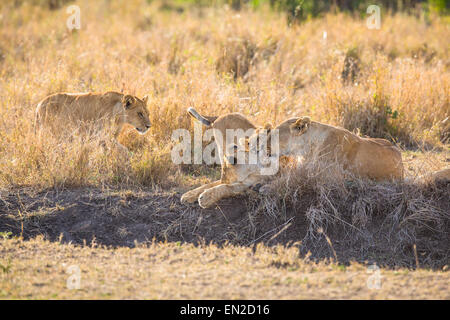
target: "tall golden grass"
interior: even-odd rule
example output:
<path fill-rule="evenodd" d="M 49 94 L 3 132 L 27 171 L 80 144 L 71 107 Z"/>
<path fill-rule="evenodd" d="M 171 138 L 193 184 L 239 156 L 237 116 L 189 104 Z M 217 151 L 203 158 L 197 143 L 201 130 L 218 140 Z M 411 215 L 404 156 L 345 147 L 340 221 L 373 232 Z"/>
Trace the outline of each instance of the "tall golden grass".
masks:
<path fill-rule="evenodd" d="M 435 17 L 429 22 L 407 15 L 382 16 L 381 30 L 368 30 L 365 20 L 342 14 L 333 14 L 298 25 L 287 26 L 285 16 L 265 8 L 236 12 L 222 8 L 196 8 L 182 13 L 160 9 L 161 3 L 142 1 L 73 1 L 81 10 L 81 29 L 70 32 L 66 26 L 66 6 L 53 11 L 36 1 L 10 2 L 0 4 L 0 187 L 29 185 L 46 187 L 113 184 L 126 184 L 170 186 L 184 184 L 187 175 L 170 161 L 170 139 L 173 129 L 191 127 L 191 121 L 184 110 L 189 106 L 209 116 L 238 110 L 259 125 L 268 122 L 275 124 L 289 117 L 307 114 L 316 120 L 346 127 L 366 135 L 388 138 L 405 148 L 427 146 L 448 152 L 450 125 L 450 84 L 449 61 L 450 35 L 447 17 Z M 130 160 L 125 162 L 115 155 L 113 149 L 100 147 L 105 137 L 74 137 L 68 142 L 46 131 L 39 139 L 34 133 L 33 122 L 35 105 L 46 95 L 60 91 L 75 92 L 119 90 L 139 96 L 150 94 L 149 107 L 153 126 L 145 136 L 139 136 L 131 129 L 125 130 L 120 139 L 132 152 Z"/>

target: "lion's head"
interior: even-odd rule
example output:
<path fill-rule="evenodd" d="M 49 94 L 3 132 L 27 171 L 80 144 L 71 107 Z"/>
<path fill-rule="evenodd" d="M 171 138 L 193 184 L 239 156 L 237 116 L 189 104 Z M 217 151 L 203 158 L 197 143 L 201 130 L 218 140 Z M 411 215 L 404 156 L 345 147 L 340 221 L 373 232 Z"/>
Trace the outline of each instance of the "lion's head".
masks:
<path fill-rule="evenodd" d="M 142 100 L 134 96 L 130 95 L 124 95 L 122 100 L 122 104 L 124 108 L 125 112 L 126 118 L 125 122 L 135 127 L 140 134 L 144 134 L 151 126 L 149 117 L 149 113 L 147 107 L 148 96 L 145 96 Z"/>
<path fill-rule="evenodd" d="M 270 156 L 270 152 L 271 140 L 270 136 L 272 128 L 272 125 L 270 123 L 266 123 L 264 127 L 255 129 L 254 133 L 250 137 L 239 140 L 239 145 L 243 147 L 247 152 L 258 153 L 262 150 L 264 151 L 266 155 Z"/>
<path fill-rule="evenodd" d="M 298 118 L 298 120 L 290 126 L 290 132 L 294 135 L 300 135 L 305 133 L 311 123 L 311 121 L 310 117 L 306 116 L 305 116 Z"/>

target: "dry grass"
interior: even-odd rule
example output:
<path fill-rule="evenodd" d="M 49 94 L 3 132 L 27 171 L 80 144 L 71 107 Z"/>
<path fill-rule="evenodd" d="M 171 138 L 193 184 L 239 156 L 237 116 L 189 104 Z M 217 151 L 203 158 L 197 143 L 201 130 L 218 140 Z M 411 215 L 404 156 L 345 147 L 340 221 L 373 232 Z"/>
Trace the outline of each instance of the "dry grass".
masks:
<path fill-rule="evenodd" d="M 69 242 L 79 245 L 93 241 L 101 245 L 134 247 L 136 242 L 145 244 L 153 240 L 200 244 L 209 242 L 220 246 L 227 243 L 250 248 L 257 244 L 295 246 L 299 248 L 299 256 L 317 261 L 333 259 L 343 265 L 355 260 L 361 263 L 373 263 L 388 268 L 428 268 L 439 270 L 448 265 L 449 257 L 448 242 L 450 226 L 448 195 L 450 185 L 386 183 L 380 184 L 355 180 L 330 181 L 317 176 L 317 171 L 304 170 L 294 174 L 287 173 L 271 184 L 274 190 L 263 196 L 254 192 L 247 196 L 226 199 L 220 202 L 217 208 L 203 210 L 196 204 L 188 206 L 180 204 L 180 192 L 140 190 L 122 190 L 90 188 L 80 188 L 65 190 L 48 190 L 37 192 L 35 188 L 5 191 L 0 194 L 0 230 L 29 240 L 43 234 L 46 240 Z M 417 266 L 415 252 L 419 253 Z"/>
<path fill-rule="evenodd" d="M 175 186 L 185 181 L 178 168 L 166 162 L 172 129 L 192 127 L 184 111 L 191 106 L 206 114 L 219 114 L 230 111 L 240 111 L 257 123 L 278 123 L 287 117 L 305 114 L 311 115 L 313 119 L 340 125 L 371 136 L 386 137 L 405 146 L 425 146 L 443 148 L 448 141 L 449 91 L 449 33 L 445 17 L 437 17 L 430 23 L 402 15 L 383 17 L 382 30 L 367 30 L 364 21 L 344 15 L 328 15 L 321 19 L 290 27 L 286 23 L 285 17 L 262 8 L 256 12 L 243 10 L 238 14 L 232 11 L 209 8 L 198 8 L 180 13 L 176 10 L 161 10 L 160 4 L 135 1 L 104 2 L 76 1 L 81 9 L 82 30 L 69 32 L 66 27 L 65 6 L 51 10 L 40 2 L 26 1 L 16 7 L 11 3 L 2 3 L 0 41 L 1 58 L 0 99 L 1 133 L 0 162 L 0 183 L 3 187 L 36 184 L 44 187 L 80 185 L 129 184 Z M 140 96 L 151 94 L 150 108 L 153 127 L 145 137 L 139 137 L 130 130 L 120 139 L 133 150 L 131 169 L 111 159 L 112 154 L 96 151 L 102 139 L 92 139 L 92 148 L 86 148 L 80 139 L 62 143 L 50 136 L 38 142 L 33 134 L 33 113 L 36 103 L 48 94 L 60 91 L 102 91 L 119 90 Z M 170 172 L 173 177 L 167 182 L 160 172 Z M 323 40 L 323 31 L 327 31 L 327 39 Z"/>
<path fill-rule="evenodd" d="M 109 249 L 96 246 L 77 247 L 72 245 L 52 243 L 38 239 L 26 242 L 14 240 L 0 240 L 0 298 L 5 299 L 182 299 L 450 299 L 447 284 L 449 280 L 449 272 L 413 271 L 405 269 L 380 271 L 380 289 L 373 288 L 370 277 L 374 276 L 367 267 L 355 262 L 348 266 L 323 262 L 318 264 L 299 258 L 297 248 L 271 247 L 260 245 L 253 249 L 227 245 L 220 248 L 214 245 L 195 246 L 187 244 L 168 243 L 130 248 Z M 67 282 L 72 273 L 70 266 L 78 266 L 81 276 L 79 289 L 68 289 Z"/>
<path fill-rule="evenodd" d="M 265 8 L 239 11 L 204 7 L 190 9 L 144 1 L 72 1 L 81 7 L 81 30 L 69 32 L 66 27 L 65 1 L 32 0 L 0 3 L 0 232 L 9 231 L 28 240 L 0 240 L 0 297 L 13 298 L 429 298 L 448 298 L 448 274 L 437 270 L 449 267 L 449 184 L 433 185 L 419 176 L 448 166 L 450 127 L 450 36 L 447 16 L 426 20 L 401 14 L 383 16 L 381 30 L 367 30 L 364 20 L 342 14 L 328 14 L 321 18 L 287 26 L 286 17 Z M 338 125 L 368 136 L 388 138 L 403 149 L 407 180 L 402 183 L 376 183 L 351 179 L 327 179 L 317 174 L 321 168 L 308 166 L 295 173 L 286 173 L 272 184 L 277 192 L 228 200 L 212 211 L 179 204 L 179 192 L 219 176 L 219 168 L 195 165 L 174 165 L 170 160 L 172 130 L 193 127 L 185 108 L 192 107 L 209 116 L 239 110 L 256 124 L 279 123 L 289 117 L 309 114 L 312 119 Z M 127 127 L 118 140 L 130 149 L 130 159 L 119 157 L 106 134 L 85 136 L 73 135 L 69 139 L 44 131 L 41 139 L 33 133 L 34 106 L 45 96 L 54 92 L 103 91 L 121 91 L 139 96 L 148 95 L 152 128 L 144 137 Z M 61 263 L 80 264 L 86 280 L 81 291 L 64 290 L 66 275 Z M 381 291 L 367 290 L 365 262 L 387 267 L 382 271 L 388 280 Z M 115 250 L 82 246 L 95 239 L 103 245 L 119 246 Z M 149 243 L 150 248 L 133 248 L 136 241 Z M 150 244 L 152 239 L 170 242 L 163 245 Z M 61 234 L 63 242 L 72 242 L 80 246 L 58 244 Z M 39 234 L 54 243 L 35 238 Z M 183 277 L 179 270 L 187 270 L 191 273 Z M 190 243 L 178 246 L 177 241 Z"/>
<path fill-rule="evenodd" d="M 450 206 L 448 199 L 450 184 L 429 182 L 426 178 L 409 179 L 405 182 L 371 182 L 351 177 L 334 164 L 327 164 L 312 160 L 304 163 L 301 169 L 284 171 L 281 176 L 272 182 L 264 195 L 257 195 L 251 213 L 255 221 L 262 222 L 261 215 L 269 216 L 279 225 L 304 216 L 303 226 L 305 231 L 297 233 L 302 242 L 301 251 L 304 255 L 309 251 L 313 252 L 313 256 L 321 259 L 325 256 L 333 257 L 339 261 L 347 261 L 355 257 L 361 260 L 376 260 L 380 264 L 387 266 L 398 266 L 421 267 L 416 263 L 414 253 L 420 247 L 421 255 L 421 266 L 440 268 L 448 263 L 449 255 L 447 241 L 450 235 Z M 259 225 L 255 223 L 255 229 L 260 229 Z"/>

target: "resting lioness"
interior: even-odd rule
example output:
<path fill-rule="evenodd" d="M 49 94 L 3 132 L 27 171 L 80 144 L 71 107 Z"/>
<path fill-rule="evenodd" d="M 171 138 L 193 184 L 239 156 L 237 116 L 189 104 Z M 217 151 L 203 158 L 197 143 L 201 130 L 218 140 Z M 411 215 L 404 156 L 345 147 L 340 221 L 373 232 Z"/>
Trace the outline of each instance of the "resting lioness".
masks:
<path fill-rule="evenodd" d="M 350 172 L 360 177 L 382 180 L 403 179 L 403 166 L 401 152 L 392 144 L 388 140 L 373 138 L 362 138 L 345 129 L 313 121 L 308 117 L 301 117 L 299 118 L 292 118 L 283 122 L 277 127 L 279 138 L 279 154 L 271 154 L 271 156 L 292 156 L 305 158 L 314 156 L 321 161 L 327 161 L 337 163 Z M 249 139 L 256 139 L 254 136 Z"/>
<path fill-rule="evenodd" d="M 431 178 L 431 181 L 435 183 L 440 183 L 449 182 L 450 180 L 450 168 L 445 168 L 447 169 L 443 169 L 439 170 L 427 175 L 424 175 L 420 178 L 424 179 Z"/>
<path fill-rule="evenodd" d="M 146 95 L 142 100 L 133 95 L 126 95 L 116 92 L 108 92 L 104 93 L 58 93 L 50 95 L 37 104 L 35 117 L 35 125 L 37 129 L 47 126 L 55 122 L 61 123 L 65 126 L 69 124 L 79 125 L 84 124 L 93 124 L 102 129 L 109 123 L 114 126 L 114 138 L 117 138 L 124 124 L 127 123 L 135 127 L 139 133 L 144 134 L 150 127 L 149 113 L 146 104 L 148 99 Z"/>
<path fill-rule="evenodd" d="M 188 109 L 189 114 L 201 122 L 205 125 L 214 129 L 214 136 L 219 148 L 221 164 L 221 179 L 204 185 L 185 193 L 181 198 L 181 203 L 193 203 L 198 200 L 199 204 L 202 208 L 209 208 L 223 198 L 241 194 L 252 186 L 260 183 L 266 180 L 268 176 L 260 175 L 260 167 L 257 163 L 252 165 L 247 163 L 239 164 L 235 158 L 237 143 L 234 139 L 229 143 L 223 143 L 226 139 L 227 130 L 255 130 L 256 128 L 253 124 L 242 115 L 238 113 L 232 113 L 216 117 L 206 117 L 201 115 L 192 108 Z"/>

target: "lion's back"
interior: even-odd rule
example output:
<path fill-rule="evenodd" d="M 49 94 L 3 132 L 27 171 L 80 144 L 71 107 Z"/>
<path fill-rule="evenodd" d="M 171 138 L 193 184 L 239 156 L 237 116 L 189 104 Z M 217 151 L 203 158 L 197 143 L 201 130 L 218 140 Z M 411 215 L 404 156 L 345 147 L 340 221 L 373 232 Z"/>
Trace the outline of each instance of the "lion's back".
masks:
<path fill-rule="evenodd" d="M 344 168 L 348 168 L 358 175 L 363 177 L 367 177 L 378 180 L 403 179 L 403 167 L 402 156 L 400 150 L 390 142 L 384 139 L 374 138 L 362 138 L 346 129 L 324 124 L 316 123 L 315 135 L 320 136 L 324 135 L 326 137 L 320 147 L 328 157 L 342 161 Z"/>
<path fill-rule="evenodd" d="M 40 124 L 47 123 L 50 119 L 59 121 L 63 120 L 67 122 L 69 118 L 74 121 L 78 121 L 97 120 L 109 115 L 115 104 L 119 102 L 121 98 L 120 94 L 115 92 L 107 92 L 103 94 L 99 93 L 64 93 L 56 93 L 48 96 L 38 103 L 36 110 L 36 121 Z"/>
<path fill-rule="evenodd" d="M 354 161 L 355 163 L 365 175 L 378 180 L 403 179 L 404 171 L 401 152 L 397 147 L 388 141 L 383 139 L 377 139 L 365 138 L 360 140 L 356 155 Z"/>

